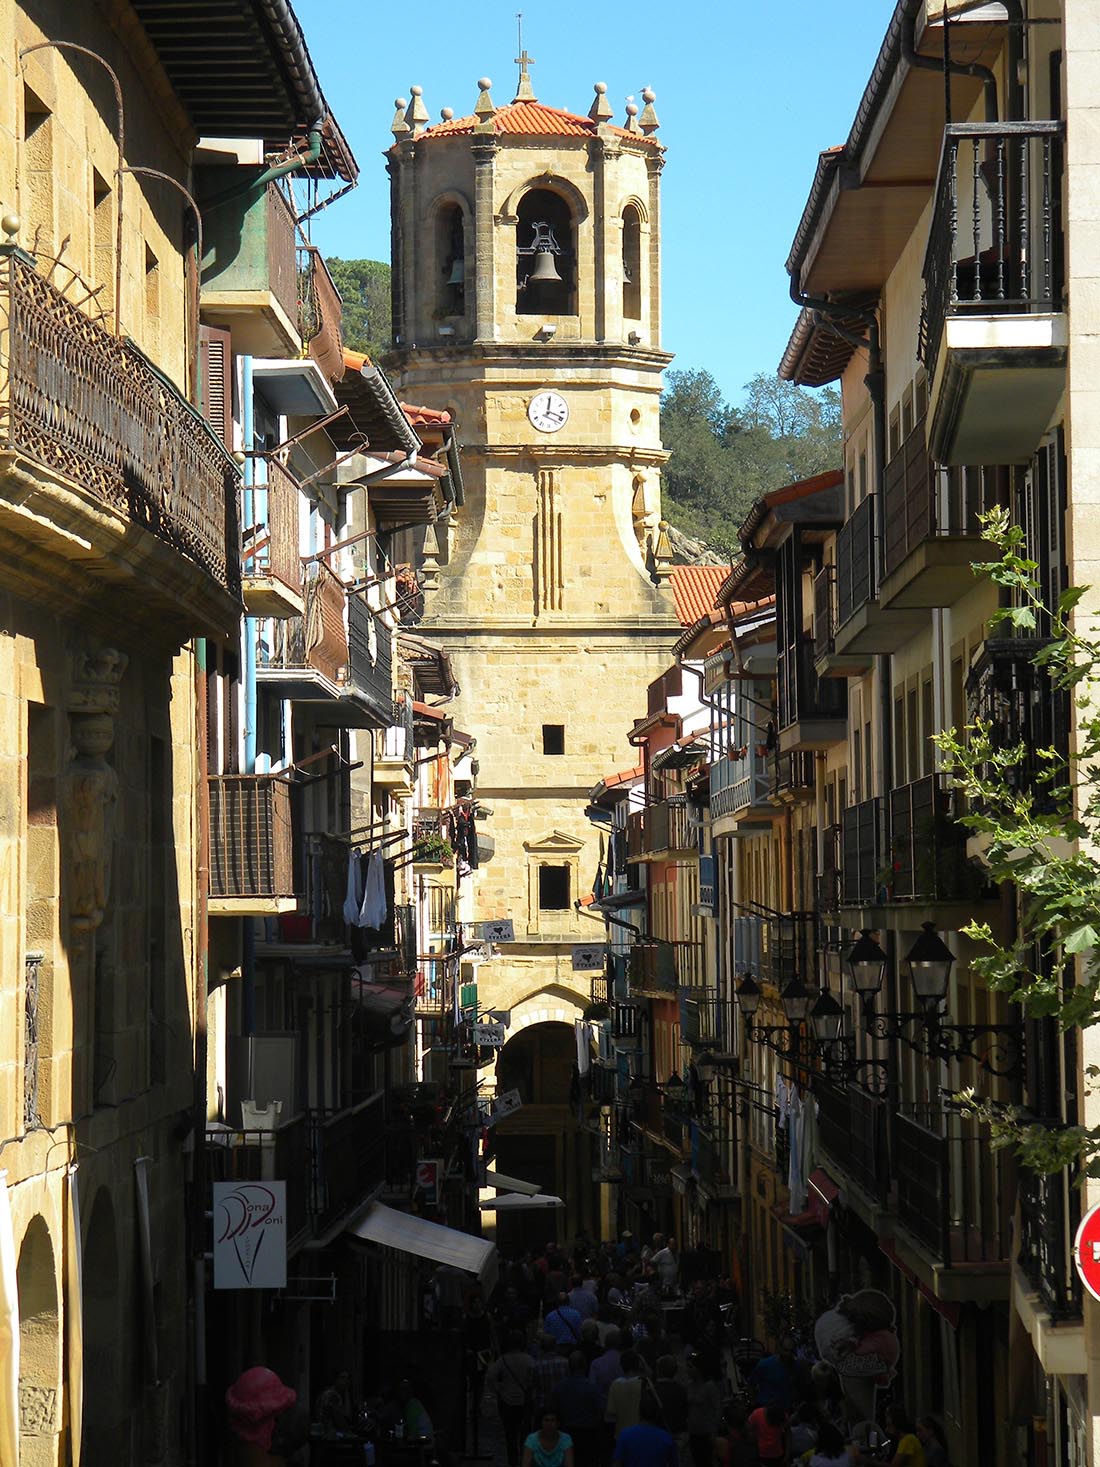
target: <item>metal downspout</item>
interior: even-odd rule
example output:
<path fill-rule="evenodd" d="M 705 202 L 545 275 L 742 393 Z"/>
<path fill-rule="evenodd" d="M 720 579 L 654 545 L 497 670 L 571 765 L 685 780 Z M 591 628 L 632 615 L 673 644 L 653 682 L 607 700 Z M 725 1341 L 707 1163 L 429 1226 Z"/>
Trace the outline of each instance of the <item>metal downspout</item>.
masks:
<path fill-rule="evenodd" d="M 991 69 L 977 63 L 963 63 L 951 61 L 947 55 L 943 58 L 934 58 L 915 51 L 915 36 L 916 16 L 910 24 L 902 27 L 901 41 L 902 55 L 905 62 L 915 69 L 933 71 L 939 74 L 964 75 L 976 78 L 982 82 L 987 123 L 999 121 L 998 97 L 996 77 Z M 951 121 L 949 111 L 946 121 Z"/>
<path fill-rule="evenodd" d="M 244 715 L 244 773 L 254 774 L 256 761 L 256 724 L 257 702 L 256 665 L 258 623 L 255 617 L 246 616 L 243 623 Z M 247 526 L 254 523 L 255 488 L 254 429 L 254 384 L 252 355 L 241 357 L 241 401 L 242 447 L 246 455 L 243 471 L 244 487 L 244 521 Z M 242 1027 L 246 1037 L 255 1033 L 255 943 L 254 918 L 244 917 L 242 929 Z"/>
<path fill-rule="evenodd" d="M 192 1280 L 193 1384 L 191 1436 L 192 1460 L 196 1465 L 207 1460 L 206 1350 L 205 1331 L 205 1193 L 204 1154 L 207 1107 L 207 1061 L 208 1049 L 207 1012 L 209 973 L 208 891 L 210 858 L 210 803 L 208 775 L 207 640 L 200 637 L 195 644 L 196 735 L 198 804 L 196 910 L 194 1075 L 190 1235 L 193 1276 Z"/>

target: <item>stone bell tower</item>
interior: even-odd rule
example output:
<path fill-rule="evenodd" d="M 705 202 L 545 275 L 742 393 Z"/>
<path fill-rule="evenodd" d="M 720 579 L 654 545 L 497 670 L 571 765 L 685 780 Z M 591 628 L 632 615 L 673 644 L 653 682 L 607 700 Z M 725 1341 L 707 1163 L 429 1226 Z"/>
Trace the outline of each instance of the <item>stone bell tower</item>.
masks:
<path fill-rule="evenodd" d="M 584 815 L 587 792 L 602 775 L 637 762 L 627 736 L 633 718 L 644 711 L 646 686 L 667 664 L 678 627 L 667 582 L 671 567 L 659 523 L 661 373 L 671 359 L 660 347 L 660 176 L 664 161 L 652 91 L 615 126 L 603 82 L 586 116 L 546 106 L 536 98 L 524 51 L 515 98 L 498 107 L 484 78 L 471 114 L 457 118 L 449 107 L 432 127 L 418 86 L 397 103 L 391 150 L 394 378 L 404 399 L 448 409 L 459 422 L 466 500 L 425 547 L 439 586 L 429 597 L 422 632 L 450 652 L 463 692 L 460 722 L 478 738 L 479 796 L 491 809 L 495 856 L 476 877 L 478 916 L 513 918 L 517 940 L 480 971 L 480 1003 L 513 1010 L 512 1036 L 536 1015 L 573 1019 L 588 1000 L 590 976 L 571 972 L 571 945 L 601 936 L 596 923 L 574 912 L 572 902 L 590 892 L 599 846 Z"/>

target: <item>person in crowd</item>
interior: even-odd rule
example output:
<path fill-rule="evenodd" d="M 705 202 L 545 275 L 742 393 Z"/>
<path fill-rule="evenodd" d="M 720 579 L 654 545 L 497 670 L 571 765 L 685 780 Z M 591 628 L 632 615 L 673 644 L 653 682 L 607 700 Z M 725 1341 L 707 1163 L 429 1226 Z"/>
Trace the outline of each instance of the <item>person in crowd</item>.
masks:
<path fill-rule="evenodd" d="M 694 1345 L 693 1354 L 697 1357 L 702 1371 L 721 1382 L 725 1373 L 724 1340 L 720 1323 L 710 1319 L 704 1325 Z"/>
<path fill-rule="evenodd" d="M 777 1351 L 761 1359 L 750 1373 L 749 1384 L 755 1391 L 758 1404 L 764 1407 L 777 1400 L 787 1412 L 797 1402 L 813 1395 L 812 1377 L 808 1367 L 796 1357 L 793 1338 L 785 1334 L 780 1340 Z"/>
<path fill-rule="evenodd" d="M 574 1448 L 570 1436 L 561 1430 L 557 1416 L 551 1408 L 541 1414 L 539 1430 L 528 1435 L 524 1443 L 522 1467 L 574 1467 Z"/>
<path fill-rule="evenodd" d="M 635 1350 L 629 1349 L 621 1354 L 622 1375 L 612 1382 L 607 1395 L 605 1411 L 605 1419 L 612 1425 L 616 1439 L 624 1428 L 637 1424 L 643 1385 L 640 1358 Z"/>
<path fill-rule="evenodd" d="M 685 1332 L 693 1344 L 699 1340 L 708 1326 L 717 1325 L 720 1333 L 722 1323 L 721 1314 L 712 1289 L 702 1280 L 696 1280 L 692 1287 L 686 1309 Z"/>
<path fill-rule="evenodd" d="M 558 1347 L 568 1352 L 579 1346 L 581 1337 L 582 1317 L 570 1304 L 566 1294 L 562 1292 L 556 1296 L 556 1306 L 546 1314 L 544 1321 L 545 1331 L 551 1335 Z"/>
<path fill-rule="evenodd" d="M 572 1279 L 571 1287 L 568 1297 L 568 1303 L 579 1314 L 583 1320 L 594 1318 L 598 1309 L 598 1301 L 594 1287 L 590 1288 L 585 1282 L 581 1274 L 575 1274 Z"/>
<path fill-rule="evenodd" d="M 790 1421 L 790 1451 L 792 1458 L 796 1461 L 816 1447 L 819 1422 L 819 1415 L 816 1405 L 811 1401 L 804 1401 L 799 1405 Z"/>
<path fill-rule="evenodd" d="M 715 1467 L 758 1467 L 759 1460 L 755 1440 L 748 1426 L 748 1414 L 743 1404 L 736 1402 L 727 1405 L 723 1411 L 723 1426 L 714 1443 L 714 1457 Z"/>
<path fill-rule="evenodd" d="M 663 1355 L 657 1360 L 654 1390 L 660 1403 L 664 1426 L 678 1441 L 687 1433 L 688 1405 L 688 1393 L 681 1381 L 677 1379 L 677 1361 L 672 1355 Z"/>
<path fill-rule="evenodd" d="M 615 1272 L 607 1274 L 604 1299 L 607 1306 L 613 1309 L 622 1309 L 626 1303 L 626 1294 L 623 1287 L 623 1278 L 619 1273 Z"/>
<path fill-rule="evenodd" d="M 351 1376 L 349 1371 L 343 1370 L 337 1374 L 330 1386 L 321 1393 L 316 1402 L 316 1417 L 326 1438 L 350 1431 L 355 1424 L 356 1416 L 351 1397 Z"/>
<path fill-rule="evenodd" d="M 643 1393 L 639 1402 L 639 1420 L 634 1424 L 623 1428 L 617 1436 L 612 1461 L 612 1467 L 678 1467 L 678 1450 L 673 1435 L 659 1423 L 660 1403 L 650 1387 Z"/>
<path fill-rule="evenodd" d="M 528 1425 L 534 1373 L 534 1363 L 524 1348 L 524 1335 L 518 1331 L 513 1331 L 506 1337 L 504 1350 L 487 1372 L 487 1383 L 495 1393 L 500 1420 L 504 1431 L 508 1467 L 519 1467 L 522 1445 Z"/>
<path fill-rule="evenodd" d="M 568 1373 L 568 1364 L 553 1335 L 547 1331 L 540 1336 L 533 1360 L 534 1365 L 532 1398 L 534 1410 L 534 1420 L 540 1420 L 542 1412 L 548 1408 L 554 1388 Z"/>
<path fill-rule="evenodd" d="M 255 1463 L 287 1462 L 297 1447 L 291 1447 L 290 1442 L 298 1433 L 290 1428 L 294 1422 L 297 1395 L 294 1389 L 285 1385 L 274 1372 L 263 1366 L 254 1366 L 243 1372 L 225 1393 L 226 1420 L 237 1447 L 237 1460 Z M 309 1428 L 307 1421 L 305 1428 L 307 1441 Z"/>
<path fill-rule="evenodd" d="M 695 1467 L 712 1467 L 713 1441 L 722 1426 L 722 1393 L 717 1377 L 711 1370 L 707 1361 L 693 1352 L 688 1358 L 688 1380 L 687 1391 L 688 1401 L 687 1426 L 690 1454 Z"/>
<path fill-rule="evenodd" d="M 584 1319 L 581 1329 L 579 1348 L 586 1360 L 586 1369 L 604 1351 L 600 1339 L 600 1326 L 597 1318 Z"/>
<path fill-rule="evenodd" d="M 887 1410 L 885 1416 L 886 1429 L 893 1446 L 893 1455 L 889 1460 L 888 1467 L 928 1467 L 925 1452 L 912 1420 L 900 1405 L 892 1404 Z M 854 1461 L 866 1463 L 881 1461 L 856 1450 L 851 1454 Z"/>
<path fill-rule="evenodd" d="M 618 1329 L 613 1328 L 607 1333 L 604 1352 L 592 1362 L 589 1371 L 589 1377 L 597 1386 L 601 1393 L 601 1398 L 605 1406 L 611 1385 L 622 1373 L 622 1335 Z"/>
<path fill-rule="evenodd" d="M 851 1458 L 846 1447 L 844 1437 L 836 1425 L 830 1422 L 822 1423 L 819 1431 L 816 1449 L 810 1459 L 809 1467 L 851 1467 Z"/>
<path fill-rule="evenodd" d="M 554 1386 L 550 1404 L 566 1433 L 572 1438 L 576 1467 L 597 1467 L 602 1432 L 604 1403 L 599 1388 L 588 1376 L 588 1363 L 582 1351 L 573 1351 L 568 1362 L 568 1374 Z"/>
<path fill-rule="evenodd" d="M 926 1467 L 949 1467 L 946 1437 L 942 1426 L 938 1419 L 930 1414 L 919 1418 L 916 1428 L 917 1435 L 920 1440 L 925 1453 Z"/>
<path fill-rule="evenodd" d="M 773 1400 L 767 1406 L 758 1406 L 748 1417 L 748 1427 L 756 1442 L 760 1467 L 786 1467 L 790 1459 L 789 1431 L 786 1412 L 779 1400 Z"/>
<path fill-rule="evenodd" d="M 667 1294 L 675 1291 L 679 1272 L 679 1258 L 675 1251 L 675 1239 L 670 1238 L 659 1248 L 655 1248 L 650 1261 L 656 1272 L 660 1289 Z"/>
<path fill-rule="evenodd" d="M 428 1412 L 423 1402 L 416 1393 L 410 1379 L 404 1378 L 397 1384 L 396 1397 L 400 1420 L 406 1440 L 432 1441 L 434 1437 L 434 1428 Z"/>
<path fill-rule="evenodd" d="M 462 1344 L 464 1364 L 468 1386 L 475 1404 L 480 1403 L 486 1372 L 492 1355 L 493 1335 L 492 1324 L 481 1295 L 476 1293 L 469 1296 L 462 1324 Z"/>

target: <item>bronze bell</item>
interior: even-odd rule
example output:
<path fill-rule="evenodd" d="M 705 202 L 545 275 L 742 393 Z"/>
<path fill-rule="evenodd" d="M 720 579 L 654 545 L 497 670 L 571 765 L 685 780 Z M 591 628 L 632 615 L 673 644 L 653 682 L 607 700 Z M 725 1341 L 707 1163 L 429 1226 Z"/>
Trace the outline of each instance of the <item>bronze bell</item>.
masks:
<path fill-rule="evenodd" d="M 454 259 L 446 283 L 449 286 L 460 286 L 464 285 L 465 278 L 464 265 L 464 258 L 460 256 Z"/>
<path fill-rule="evenodd" d="M 534 266 L 529 277 L 529 283 L 561 283 L 561 278 L 556 268 L 554 253 L 547 248 L 537 250 L 534 256 Z"/>

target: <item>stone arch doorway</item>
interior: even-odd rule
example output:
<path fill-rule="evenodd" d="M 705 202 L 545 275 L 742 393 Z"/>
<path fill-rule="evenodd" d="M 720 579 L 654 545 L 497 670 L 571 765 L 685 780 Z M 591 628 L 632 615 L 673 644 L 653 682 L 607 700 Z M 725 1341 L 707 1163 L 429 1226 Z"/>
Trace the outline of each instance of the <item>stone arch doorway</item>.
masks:
<path fill-rule="evenodd" d="M 54 1467 L 57 1461 L 62 1408 L 61 1332 L 55 1255 L 47 1224 L 41 1216 L 35 1216 L 27 1228 L 18 1257 L 17 1276 L 19 1311 L 19 1349 L 20 1467 Z"/>
<path fill-rule="evenodd" d="M 521 1211 L 497 1216 L 497 1242 L 503 1253 L 510 1254 L 551 1241 L 566 1242 L 583 1232 L 592 1238 L 598 1214 L 592 1180 L 592 1139 L 579 1123 L 575 1089 L 576 1041 L 572 1024 L 553 1019 L 526 1024 L 503 1046 L 497 1064 L 496 1093 L 517 1089 L 523 1101 L 523 1108 L 495 1127 L 493 1168 L 539 1185 L 541 1191 L 562 1197 L 566 1209 L 555 1211 Z"/>
<path fill-rule="evenodd" d="M 83 1292 L 84 1370 L 87 1384 L 83 1396 L 83 1457 L 88 1463 L 124 1461 L 129 1445 L 124 1381 L 121 1367 L 123 1344 L 126 1333 L 121 1316 L 117 1229 L 113 1203 L 107 1187 L 100 1187 L 91 1211 L 83 1254 Z"/>

